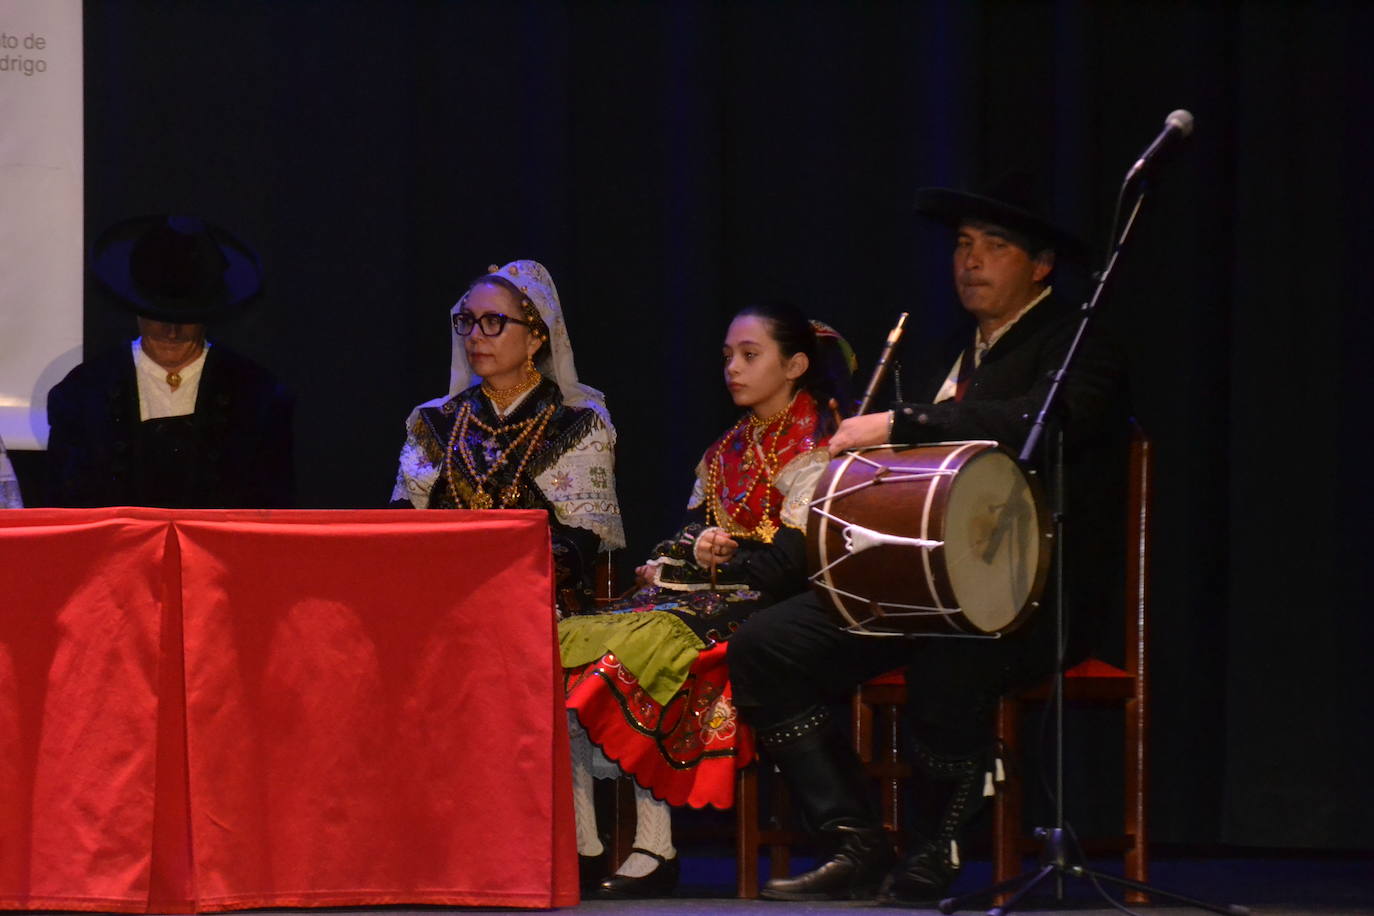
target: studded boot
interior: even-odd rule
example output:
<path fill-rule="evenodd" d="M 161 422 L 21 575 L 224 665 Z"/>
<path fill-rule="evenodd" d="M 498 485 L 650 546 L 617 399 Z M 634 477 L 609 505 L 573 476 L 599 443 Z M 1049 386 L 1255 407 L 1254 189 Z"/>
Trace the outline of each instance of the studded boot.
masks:
<path fill-rule="evenodd" d="M 796 876 L 768 881 L 760 894 L 765 898 L 779 900 L 869 899 L 896 858 L 867 798 L 860 764 L 824 707 L 817 707 L 758 734 L 759 745 L 778 767 L 811 830 L 816 831 L 829 841 L 833 851 L 817 868 Z"/>
<path fill-rule="evenodd" d="M 878 902 L 901 906 L 933 905 L 946 896 L 962 866 L 959 844 L 961 830 L 979 811 L 986 796 L 992 794 L 994 763 L 990 752 L 981 752 L 961 757 L 945 757 L 917 745 L 915 749 L 912 786 L 914 811 L 910 832 L 912 843 L 908 857 L 884 881 L 878 893 Z"/>

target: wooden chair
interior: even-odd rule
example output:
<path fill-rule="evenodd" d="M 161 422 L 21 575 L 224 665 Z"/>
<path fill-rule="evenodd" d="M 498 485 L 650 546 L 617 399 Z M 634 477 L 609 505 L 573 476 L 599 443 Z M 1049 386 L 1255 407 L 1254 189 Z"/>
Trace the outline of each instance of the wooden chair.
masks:
<path fill-rule="evenodd" d="M 616 582 L 613 550 L 608 550 L 597 554 L 593 567 L 592 582 L 595 602 L 599 607 L 612 603 L 617 597 L 615 588 Z"/>
<path fill-rule="evenodd" d="M 880 816 L 883 827 L 899 850 L 905 845 L 901 824 L 903 782 L 911 776 L 910 765 L 903 760 L 900 743 L 901 727 L 901 708 L 906 702 L 906 683 L 903 671 L 897 670 L 867 681 L 856 690 L 851 702 L 855 751 L 870 776 L 878 782 Z"/>
<path fill-rule="evenodd" d="M 759 801 L 760 769 L 772 765 L 757 757 L 754 762 L 737 773 L 735 810 L 735 837 L 737 872 L 737 897 L 741 899 L 757 899 L 759 895 L 759 849 L 768 847 L 770 862 L 770 878 L 787 877 L 790 871 L 790 848 L 804 841 L 806 833 L 791 828 L 782 821 L 790 807 L 782 779 L 773 773 L 771 803 L 766 822 Z"/>
<path fill-rule="evenodd" d="M 1138 425 L 1133 425 L 1130 449 L 1127 512 L 1124 669 L 1091 658 L 1065 672 L 1064 697 L 1066 703 L 1121 705 L 1125 719 L 1124 738 L 1123 835 L 1113 841 L 1084 840 L 1088 849 L 1119 849 L 1123 852 L 1125 876 L 1137 882 L 1148 883 L 1147 784 L 1148 752 L 1148 641 L 1147 624 L 1150 548 L 1149 514 L 1153 457 L 1149 440 Z M 1021 870 L 1022 854 L 1036 847 L 1023 836 L 1022 816 L 1023 786 L 1014 762 L 1020 760 L 1019 721 L 1028 704 L 1048 702 L 1052 688 L 1051 680 L 1003 697 L 997 712 L 997 736 L 1007 750 L 1008 766 L 1007 780 L 994 801 L 994 881 L 1002 881 L 1015 876 Z M 1147 903 L 1148 896 L 1133 890 L 1126 898 L 1129 903 Z"/>

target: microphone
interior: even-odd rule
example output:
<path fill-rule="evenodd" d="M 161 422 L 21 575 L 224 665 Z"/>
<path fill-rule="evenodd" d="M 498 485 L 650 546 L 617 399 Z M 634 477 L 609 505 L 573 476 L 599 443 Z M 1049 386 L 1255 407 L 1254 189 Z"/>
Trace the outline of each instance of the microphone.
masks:
<path fill-rule="evenodd" d="M 1190 135 L 1194 126 L 1194 116 L 1186 110 L 1180 109 L 1172 112 L 1167 116 L 1163 130 L 1128 171 L 1124 184 L 1129 184 L 1142 174 L 1163 149 Z"/>
<path fill-rule="evenodd" d="M 874 398 L 886 375 L 893 352 L 903 333 L 905 324 L 909 313 L 903 312 L 899 317 L 895 326 L 889 333 L 875 369 L 866 389 L 862 396 L 856 415 L 861 415 L 867 412 Z"/>

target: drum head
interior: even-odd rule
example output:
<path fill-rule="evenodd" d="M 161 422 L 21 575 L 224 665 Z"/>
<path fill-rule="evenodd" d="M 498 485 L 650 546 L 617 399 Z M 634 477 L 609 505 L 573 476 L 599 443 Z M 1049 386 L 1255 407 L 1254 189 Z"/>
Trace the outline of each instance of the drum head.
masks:
<path fill-rule="evenodd" d="M 1042 557 L 1042 521 L 1038 499 L 1022 470 L 1009 455 L 998 449 L 987 449 L 968 461 L 954 480 L 949 496 L 945 526 L 945 562 L 951 586 L 967 621 L 988 634 L 1006 629 L 1030 609 L 1030 601 L 1042 588 L 1048 557 Z"/>

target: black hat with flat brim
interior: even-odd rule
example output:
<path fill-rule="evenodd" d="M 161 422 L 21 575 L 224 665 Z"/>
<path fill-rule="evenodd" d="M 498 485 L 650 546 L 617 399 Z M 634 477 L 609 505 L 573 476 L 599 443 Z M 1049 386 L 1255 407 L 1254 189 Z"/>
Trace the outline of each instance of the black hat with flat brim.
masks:
<path fill-rule="evenodd" d="M 123 304 L 145 318 L 176 323 L 202 323 L 252 299 L 262 288 L 262 268 L 256 253 L 226 230 L 190 216 L 149 215 L 123 221 L 105 230 L 92 246 L 91 270 Z"/>
<path fill-rule="evenodd" d="M 1034 190 L 1034 184 L 1028 173 L 1012 171 L 975 193 L 945 188 L 925 188 L 917 190 L 915 209 L 919 213 L 956 229 L 964 221 L 972 220 L 1002 227 L 1025 237 L 1036 250 L 1046 248 L 1053 249 L 1057 256 L 1088 265 L 1092 256 L 1091 249 L 1075 235 L 1061 228 L 1044 215 L 1047 209 Z"/>

